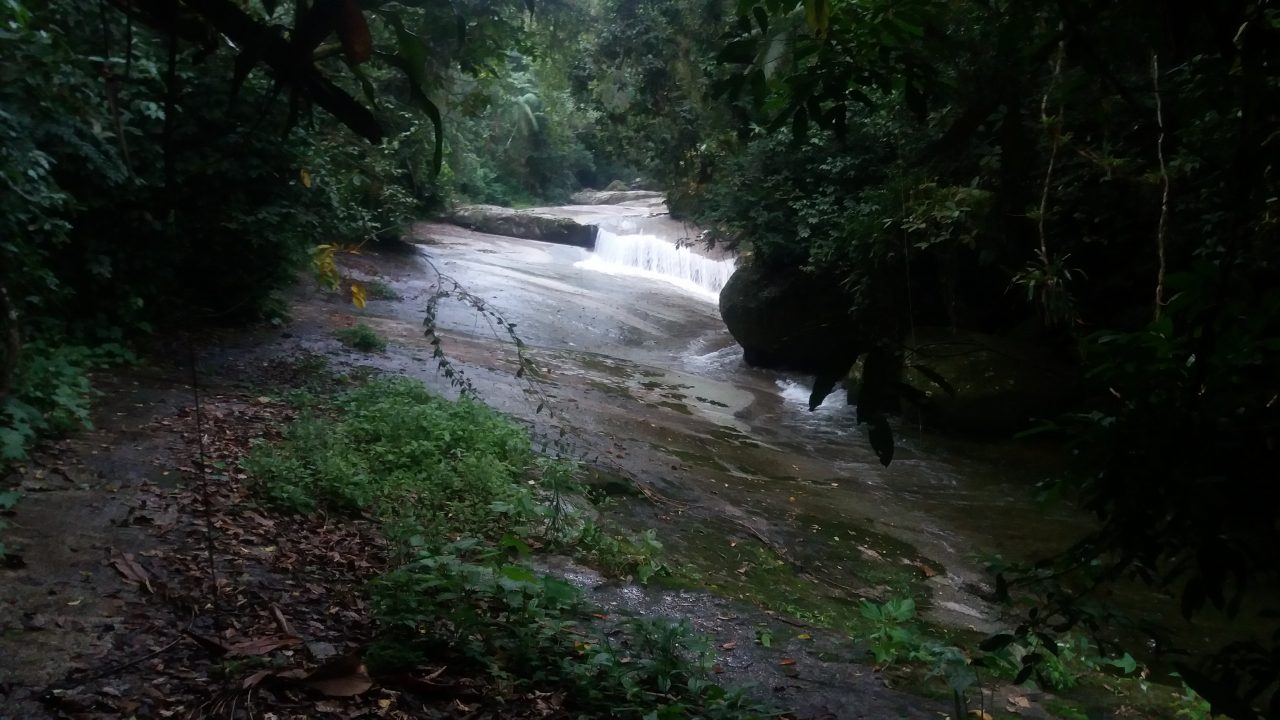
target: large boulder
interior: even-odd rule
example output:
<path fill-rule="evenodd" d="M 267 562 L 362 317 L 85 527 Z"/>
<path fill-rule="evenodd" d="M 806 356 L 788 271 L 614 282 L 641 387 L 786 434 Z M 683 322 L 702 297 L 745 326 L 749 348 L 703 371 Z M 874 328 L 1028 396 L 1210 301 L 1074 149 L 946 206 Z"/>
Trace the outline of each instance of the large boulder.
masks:
<path fill-rule="evenodd" d="M 622 189 L 624 190 L 583 190 L 573 194 L 570 199 L 572 203 L 579 205 L 611 205 L 642 202 L 646 204 L 659 204 L 665 199 L 662 192 Z"/>
<path fill-rule="evenodd" d="M 598 228 L 593 225 L 586 225 L 565 217 L 559 217 L 532 210 L 521 210 L 489 205 L 471 205 L 458 208 L 451 217 L 454 223 L 480 232 L 575 246 L 591 249 L 594 245 Z"/>
<path fill-rule="evenodd" d="M 819 276 L 801 270 L 769 268 L 750 260 L 744 260 L 720 292 L 719 305 L 726 326 L 743 349 L 745 362 L 753 366 L 823 375 L 844 375 L 863 349 L 857 321 L 851 311 L 851 301 L 835 278 Z"/>
<path fill-rule="evenodd" d="M 961 434 L 990 437 L 1007 436 L 1030 427 L 1038 420 L 1052 418 L 1065 410 L 1080 391 L 1080 377 L 1078 369 L 1058 356 L 1043 339 L 1000 336 L 942 328 L 921 327 L 908 341 L 904 359 L 904 383 L 915 390 L 903 394 L 926 426 Z"/>

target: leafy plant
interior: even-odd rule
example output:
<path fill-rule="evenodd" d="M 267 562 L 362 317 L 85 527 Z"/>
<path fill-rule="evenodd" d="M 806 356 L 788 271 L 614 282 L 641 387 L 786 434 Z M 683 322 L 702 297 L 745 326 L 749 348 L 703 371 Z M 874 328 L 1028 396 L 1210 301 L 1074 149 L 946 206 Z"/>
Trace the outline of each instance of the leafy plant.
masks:
<path fill-rule="evenodd" d="M 561 688 L 571 709 L 583 714 L 602 713 L 625 718 L 657 717 L 762 718 L 764 710 L 710 682 L 706 641 L 691 635 L 686 624 L 654 619 L 624 621 L 615 632 L 605 633 L 591 624 L 589 610 L 575 586 L 507 562 L 497 548 L 476 539 L 461 539 L 433 549 L 424 545 L 411 562 L 374 582 L 371 590 L 374 611 L 384 632 L 369 653 L 376 669 L 405 669 L 447 658 L 451 664 L 485 672 L 516 691 Z"/>
<path fill-rule="evenodd" d="M 0 463 L 24 459 L 28 447 L 40 436 L 64 433 L 82 427 L 91 427 L 90 411 L 93 392 L 88 373 L 95 369 L 133 360 L 133 355 L 122 346 L 109 344 L 93 347 L 74 345 L 50 345 L 41 340 L 24 345 L 22 360 L 15 375 L 12 394 L 0 403 Z"/>
<path fill-rule="evenodd" d="M 402 299 L 401 295 L 390 285 L 381 281 L 374 281 L 366 284 L 366 290 L 368 298 L 374 300 L 393 301 Z"/>
<path fill-rule="evenodd" d="M 633 578 L 641 584 L 647 584 L 652 578 L 671 575 L 671 570 L 661 559 L 663 547 L 654 530 L 650 529 L 638 534 L 624 535 L 609 532 L 591 521 L 585 521 L 573 542 L 579 554 L 591 564 L 612 575 Z"/>
<path fill-rule="evenodd" d="M 286 510 L 302 512 L 330 511 L 349 514 L 370 513 L 409 533 L 441 538 L 453 533 L 497 536 L 535 514 L 529 486 L 523 481 L 533 466 L 533 455 L 525 429 L 473 400 L 450 401 L 429 393 L 421 383 L 404 379 L 376 379 L 335 399 L 336 420 L 310 410 L 286 429 L 283 442 L 277 446 L 263 445 L 255 449 L 246 462 L 265 501 Z M 499 503 L 510 511 L 503 514 L 492 509 Z"/>
<path fill-rule="evenodd" d="M 333 334 L 345 345 L 364 352 L 385 352 L 387 345 L 386 339 L 371 327 L 363 323 L 357 323 L 356 325 L 336 330 Z"/>
<path fill-rule="evenodd" d="M 912 598 L 895 598 L 879 604 L 863 599 L 859 604 L 859 612 L 870 624 L 870 630 L 866 638 L 878 665 L 887 666 L 911 656 L 923 643 L 923 638 L 918 628 L 913 625 L 915 617 L 915 604 Z"/>

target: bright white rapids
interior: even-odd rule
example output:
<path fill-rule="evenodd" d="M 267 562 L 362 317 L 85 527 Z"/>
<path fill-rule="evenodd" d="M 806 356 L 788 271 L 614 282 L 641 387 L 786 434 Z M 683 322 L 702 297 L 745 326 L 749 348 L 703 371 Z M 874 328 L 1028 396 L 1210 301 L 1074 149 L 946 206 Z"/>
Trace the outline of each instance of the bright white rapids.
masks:
<path fill-rule="evenodd" d="M 675 242 L 647 234 L 618 234 L 601 228 L 598 232 L 593 253 L 586 259 L 575 263 L 576 267 L 613 274 L 645 277 L 670 283 L 711 302 L 717 302 L 721 290 L 735 269 L 735 259 L 716 260 L 699 254 L 687 247 L 677 247 Z"/>

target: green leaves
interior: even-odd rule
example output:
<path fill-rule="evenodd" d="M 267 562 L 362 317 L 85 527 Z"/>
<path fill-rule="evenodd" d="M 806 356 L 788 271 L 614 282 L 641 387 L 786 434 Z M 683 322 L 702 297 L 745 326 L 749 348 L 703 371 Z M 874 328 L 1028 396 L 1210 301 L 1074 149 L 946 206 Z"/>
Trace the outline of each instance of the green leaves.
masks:
<path fill-rule="evenodd" d="M 383 59 L 403 70 L 410 82 L 410 95 L 419 108 L 429 117 L 435 131 L 435 138 L 431 165 L 433 174 L 438 174 L 443 163 L 443 125 L 439 109 L 427 94 L 427 79 L 428 49 L 424 40 L 405 28 L 401 16 L 388 13 L 387 18 L 395 33 L 398 53 L 394 55 L 382 54 Z"/>

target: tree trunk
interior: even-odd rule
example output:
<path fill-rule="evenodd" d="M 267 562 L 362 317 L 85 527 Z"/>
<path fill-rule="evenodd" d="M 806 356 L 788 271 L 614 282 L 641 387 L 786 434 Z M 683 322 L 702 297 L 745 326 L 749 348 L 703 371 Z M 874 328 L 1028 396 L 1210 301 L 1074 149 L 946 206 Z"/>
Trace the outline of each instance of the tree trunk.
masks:
<path fill-rule="evenodd" d="M 7 398 L 12 386 L 12 381 L 17 369 L 21 346 L 18 324 L 18 311 L 11 301 L 7 289 L 0 284 L 0 326 L 3 330 L 3 348 L 0 352 L 0 403 Z"/>

